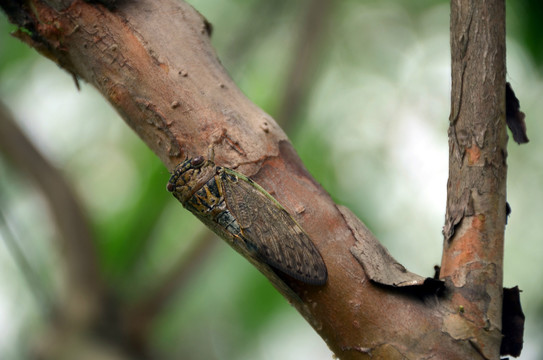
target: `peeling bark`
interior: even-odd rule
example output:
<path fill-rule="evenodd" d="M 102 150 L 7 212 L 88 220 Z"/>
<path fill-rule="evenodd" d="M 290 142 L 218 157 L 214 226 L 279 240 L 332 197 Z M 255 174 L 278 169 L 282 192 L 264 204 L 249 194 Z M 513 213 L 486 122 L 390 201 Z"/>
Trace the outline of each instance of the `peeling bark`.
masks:
<path fill-rule="evenodd" d="M 435 293 L 442 288 L 443 284 L 441 281 L 431 278 L 427 278 L 408 271 L 405 267 L 392 257 L 388 251 L 354 214 L 347 208 L 343 206 L 337 206 L 356 239 L 356 244 L 351 248 L 351 252 L 363 267 L 369 279 L 379 284 L 397 287 L 418 287 L 421 292 Z"/>
<path fill-rule="evenodd" d="M 446 317 L 445 327 L 454 338 L 468 340 L 485 359 L 498 359 L 501 329 L 503 249 L 506 201 L 506 152 L 507 139 L 505 117 L 505 6 L 502 0 L 476 2 L 461 0 L 452 0 L 451 5 L 451 34 L 452 80 L 451 109 L 449 136 L 449 178 L 447 186 L 447 207 L 444 231 L 444 247 L 440 277 L 450 287 L 451 315 Z"/>
<path fill-rule="evenodd" d="M 527 130 L 525 120 L 525 115 L 520 109 L 520 103 L 513 90 L 510 84 L 506 82 L 506 121 L 509 128 L 513 136 L 514 141 L 520 145 L 529 142 L 527 135 Z"/>

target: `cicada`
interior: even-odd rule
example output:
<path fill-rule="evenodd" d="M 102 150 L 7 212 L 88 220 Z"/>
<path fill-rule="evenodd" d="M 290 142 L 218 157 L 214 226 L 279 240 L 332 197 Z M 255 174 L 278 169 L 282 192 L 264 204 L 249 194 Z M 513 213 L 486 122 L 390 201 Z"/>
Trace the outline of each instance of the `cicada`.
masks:
<path fill-rule="evenodd" d="M 258 261 L 263 262 L 275 269 L 305 283 L 313 285 L 324 285 L 327 279 L 327 269 L 319 252 L 307 234 L 280 203 L 260 186 L 248 177 L 229 168 L 217 166 L 210 157 L 206 160 L 200 156 L 185 160 L 176 167 L 169 180 L 167 188 L 180 202 L 186 208 L 220 236 L 228 241 L 236 250 Z"/>

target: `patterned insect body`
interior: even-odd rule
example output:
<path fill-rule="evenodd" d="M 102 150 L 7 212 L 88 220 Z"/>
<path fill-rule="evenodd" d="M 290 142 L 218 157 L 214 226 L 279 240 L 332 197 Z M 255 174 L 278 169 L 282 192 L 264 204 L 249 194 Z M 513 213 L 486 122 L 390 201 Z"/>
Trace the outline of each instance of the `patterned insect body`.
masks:
<path fill-rule="evenodd" d="M 251 179 L 233 170 L 215 165 L 213 161 L 200 156 L 185 161 L 177 166 L 170 179 L 167 188 L 185 207 L 222 237 L 230 241 L 233 247 L 245 255 L 248 255 L 298 280 L 315 285 L 324 285 L 327 279 L 327 271 L 322 257 L 308 236 L 299 225 L 275 199 Z"/>

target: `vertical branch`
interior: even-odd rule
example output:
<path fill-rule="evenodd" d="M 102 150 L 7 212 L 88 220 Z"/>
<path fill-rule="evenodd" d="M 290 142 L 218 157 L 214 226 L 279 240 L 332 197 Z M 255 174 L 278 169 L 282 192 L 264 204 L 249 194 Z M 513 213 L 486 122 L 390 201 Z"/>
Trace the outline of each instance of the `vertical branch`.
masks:
<path fill-rule="evenodd" d="M 457 338 L 467 339 L 486 358 L 498 358 L 501 339 L 501 330 L 503 249 L 506 200 L 506 150 L 507 140 L 505 114 L 505 5 L 503 0 L 472 1 L 468 0 L 451 0 L 451 34 L 452 80 L 451 107 L 449 134 L 449 178 L 447 186 L 447 203 L 441 276 L 453 290 L 450 298 L 453 314 L 444 322 L 458 329 L 459 324 L 467 333 L 457 334 Z"/>

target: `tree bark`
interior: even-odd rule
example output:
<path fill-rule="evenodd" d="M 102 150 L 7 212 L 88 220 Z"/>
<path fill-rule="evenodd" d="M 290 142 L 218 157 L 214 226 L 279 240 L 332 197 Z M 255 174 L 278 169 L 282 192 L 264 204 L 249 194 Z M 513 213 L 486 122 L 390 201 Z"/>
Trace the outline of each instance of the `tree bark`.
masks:
<path fill-rule="evenodd" d="M 429 358 L 458 359 L 497 358 L 499 354 L 503 233 L 505 202 L 504 37 L 504 1 L 469 2 L 452 1 L 453 92 L 450 124 L 451 165 L 442 273 L 447 288 L 440 292 L 419 280 L 383 281 L 367 275 L 371 266 L 364 255 L 370 253 L 383 258 L 393 277 L 407 273 L 375 240 L 363 224 L 347 210 L 337 206 L 306 170 L 284 133 L 270 116 L 250 102 L 234 84 L 218 60 L 210 44 L 211 28 L 205 19 L 186 3 L 174 0 L 121 1 L 113 9 L 80 1 L 29 0 L 23 4 L 9 0 L 3 6 L 11 19 L 26 30 L 17 32 L 17 36 L 76 76 L 94 85 L 170 170 L 187 157 L 207 154 L 210 144 L 215 150 L 215 162 L 251 177 L 277 199 L 304 228 L 321 253 L 328 268 L 328 283 L 321 287 L 288 280 L 287 284 L 298 296 L 283 293 L 327 343 L 339 359 L 418 359 Z M 459 249 L 466 256 L 457 256 Z"/>
<path fill-rule="evenodd" d="M 452 0 L 451 5 L 451 40 L 452 74 L 451 108 L 449 134 L 449 173 L 446 217 L 441 275 L 453 292 L 449 298 L 452 306 L 463 310 L 457 314 L 448 316 L 446 320 L 454 323 L 454 327 L 463 330 L 450 334 L 460 339 L 470 338 L 470 342 L 487 358 L 498 358 L 501 336 L 502 293 L 504 234 L 506 215 L 507 138 L 505 116 L 505 4 L 502 0 L 485 1 L 478 3 L 462 0 Z"/>

